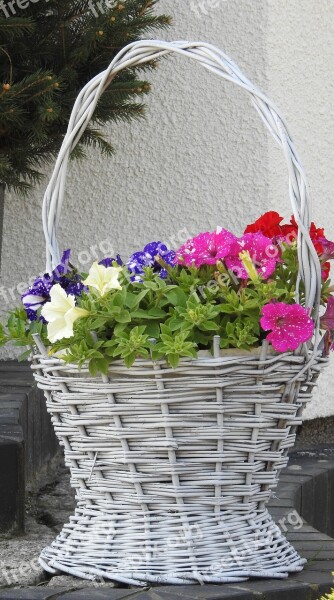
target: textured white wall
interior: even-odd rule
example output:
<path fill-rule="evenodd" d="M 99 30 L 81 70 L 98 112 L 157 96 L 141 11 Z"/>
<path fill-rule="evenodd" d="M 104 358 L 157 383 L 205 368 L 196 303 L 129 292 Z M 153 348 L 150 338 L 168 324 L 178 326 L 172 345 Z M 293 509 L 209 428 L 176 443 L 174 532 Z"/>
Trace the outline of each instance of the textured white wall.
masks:
<path fill-rule="evenodd" d="M 266 42 L 268 83 L 267 91 L 280 107 L 288 122 L 309 179 L 314 219 L 320 225 L 325 226 L 325 232 L 330 239 L 334 239 L 333 167 L 334 161 L 334 79 L 333 75 L 334 55 L 334 4 L 332 0 L 303 0 L 268 0 L 268 18 Z M 284 164 L 281 154 L 274 144 L 269 145 L 269 201 L 278 207 L 286 205 L 287 191 Z M 305 414 L 306 418 L 334 414 L 334 363 L 332 358 L 331 365 L 320 380 L 318 390 Z"/>
<path fill-rule="evenodd" d="M 190 235 L 219 224 L 241 233 L 245 224 L 269 207 L 281 210 L 287 217 L 290 213 L 287 192 L 285 167 L 277 150 L 243 92 L 220 80 L 195 64 L 174 57 L 163 61 L 158 71 L 150 76 L 154 90 L 148 101 L 147 122 L 113 126 L 108 133 L 117 150 L 115 157 L 109 162 L 93 152 L 87 162 L 73 165 L 68 182 L 68 192 L 61 229 L 61 246 L 72 247 L 74 260 L 93 258 L 96 251 L 102 256 L 111 245 L 125 257 L 148 241 L 159 238 L 169 240 L 178 235 L 182 242 L 185 227 Z M 334 8 L 330 0 L 307 0 L 301 5 L 295 0 L 193 0 L 177 3 L 170 0 L 161 0 L 158 7 L 174 17 L 174 28 L 162 37 L 178 39 L 201 39 L 216 44 L 227 52 L 247 74 L 276 100 L 289 121 L 309 174 L 313 196 L 319 202 L 315 214 L 319 223 L 334 222 L 334 209 L 330 200 L 331 166 L 333 162 L 332 135 L 333 85 L 330 70 L 333 60 L 332 20 Z M 19 282 L 25 282 L 44 267 L 44 248 L 40 217 L 42 193 L 44 185 L 26 203 L 12 195 L 6 200 L 1 295 L 9 302 Z M 334 413 L 326 388 L 332 382 L 328 372 L 308 417 Z"/>

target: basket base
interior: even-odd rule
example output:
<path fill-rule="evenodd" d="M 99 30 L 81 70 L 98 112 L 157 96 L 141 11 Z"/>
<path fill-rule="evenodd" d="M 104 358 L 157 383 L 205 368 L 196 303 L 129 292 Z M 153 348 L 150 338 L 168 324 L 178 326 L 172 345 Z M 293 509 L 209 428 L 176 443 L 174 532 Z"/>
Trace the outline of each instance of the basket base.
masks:
<path fill-rule="evenodd" d="M 176 534 L 175 518 L 170 515 L 149 515 L 149 523 L 137 512 L 124 515 L 123 526 L 114 530 L 112 526 L 112 515 L 93 507 L 78 507 L 74 515 L 53 543 L 42 551 L 39 562 L 45 570 L 53 574 L 64 572 L 84 579 L 95 580 L 109 580 L 130 585 L 161 584 L 228 583 L 245 581 L 250 578 L 286 578 L 289 573 L 301 571 L 307 560 L 302 559 L 287 540 L 266 509 L 245 514 L 241 510 L 238 516 L 236 512 L 222 511 L 219 516 L 215 515 L 210 523 L 199 514 L 192 516 L 188 529 L 182 525 Z M 168 525 L 171 521 L 175 525 L 169 532 Z"/>

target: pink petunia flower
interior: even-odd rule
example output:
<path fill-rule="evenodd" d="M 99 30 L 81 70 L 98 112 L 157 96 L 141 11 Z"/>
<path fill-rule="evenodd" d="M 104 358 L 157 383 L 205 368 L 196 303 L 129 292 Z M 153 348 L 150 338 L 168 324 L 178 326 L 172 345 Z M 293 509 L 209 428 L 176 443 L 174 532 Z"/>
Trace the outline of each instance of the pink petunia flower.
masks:
<path fill-rule="evenodd" d="M 330 350 L 334 351 L 334 341 L 333 337 L 334 329 L 334 297 L 330 296 L 328 300 L 326 309 L 325 313 L 321 316 L 320 321 L 320 328 L 327 330 L 323 339 L 324 343 L 324 351 L 323 355 L 328 356 Z"/>
<path fill-rule="evenodd" d="M 320 320 L 321 328 L 327 330 L 334 331 L 334 297 L 330 296 L 328 300 L 328 301 L 325 313 L 321 316 Z"/>
<path fill-rule="evenodd" d="M 201 233 L 197 236 L 187 241 L 176 253 L 176 262 L 189 267 L 194 266 L 198 268 L 203 265 L 214 265 L 218 260 L 222 260 L 229 252 L 232 244 L 237 238 L 229 231 L 218 227 L 215 232 L 209 232 Z"/>
<path fill-rule="evenodd" d="M 271 239 L 260 233 L 249 233 L 245 234 L 231 245 L 231 249 L 225 260 L 227 267 L 236 274 L 239 279 L 248 279 L 249 275 L 240 257 L 240 253 L 244 251 L 248 251 L 255 267 L 258 273 L 266 280 L 275 270 L 277 262 L 280 260 L 279 249 L 273 244 Z"/>
<path fill-rule="evenodd" d="M 310 317 L 308 311 L 302 306 L 298 304 L 288 304 L 281 302 L 271 302 L 263 307 L 260 322 L 261 326 L 265 331 L 272 330 L 267 336 L 267 340 L 272 343 L 275 350 L 282 352 L 291 351 L 297 349 L 300 344 L 307 341 L 312 337 L 314 330 L 314 323 Z"/>

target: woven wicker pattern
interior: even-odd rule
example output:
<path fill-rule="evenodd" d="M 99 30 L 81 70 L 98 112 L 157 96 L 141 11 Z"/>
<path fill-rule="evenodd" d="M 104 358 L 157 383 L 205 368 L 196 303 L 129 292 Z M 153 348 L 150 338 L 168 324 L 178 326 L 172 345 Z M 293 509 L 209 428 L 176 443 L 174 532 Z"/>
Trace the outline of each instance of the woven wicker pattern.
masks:
<path fill-rule="evenodd" d="M 100 96 L 122 69 L 139 65 L 172 52 L 191 59 L 228 82 L 233 82 L 248 93 L 255 108 L 284 153 L 289 173 L 289 194 L 294 216 L 299 227 L 298 244 L 299 271 L 296 296 L 299 301 L 299 284 L 303 282 L 306 301 L 316 323 L 314 348 L 280 355 L 270 354 L 266 343 L 255 353 L 220 353 L 216 336 L 214 357 L 207 355 L 195 360 L 183 360 L 177 369 L 171 369 L 163 362 L 139 361 L 129 370 L 119 361 L 112 364 L 108 377 L 92 378 L 89 374 L 48 355 L 36 336 L 37 351 L 33 366 L 38 384 L 45 392 L 48 407 L 77 491 L 77 508 L 75 514 L 52 545 L 41 553 L 41 563 L 49 572 L 62 571 L 88 578 L 101 577 L 138 585 L 149 582 L 190 583 L 241 581 L 251 576 L 284 577 L 290 572 L 301 570 L 304 563 L 272 520 L 265 507 L 276 484 L 280 469 L 287 464 L 287 449 L 293 445 L 296 426 L 301 423 L 302 406 L 311 398 L 312 390 L 324 362 L 318 352 L 321 275 L 319 260 L 309 235 L 310 218 L 308 188 L 305 175 L 292 140 L 283 119 L 271 101 L 241 73 L 240 69 L 220 50 L 206 43 L 150 41 L 143 40 L 129 45 L 116 56 L 108 68 L 88 83 L 77 98 L 68 127 L 43 203 L 43 221 L 48 272 L 60 262 L 57 232 L 64 196 L 69 158 L 90 120 Z"/>
<path fill-rule="evenodd" d="M 85 577 L 100 576 L 127 583 L 154 582 L 182 583 L 239 581 L 252 576 L 281 577 L 292 571 L 300 570 L 304 562 L 275 525 L 265 507 L 273 488 L 277 485 L 279 472 L 287 463 L 287 451 L 294 443 L 296 425 L 301 424 L 301 406 L 308 401 L 322 365 L 321 359 L 313 365 L 312 370 L 290 385 L 291 378 L 301 370 L 306 357 L 290 354 L 268 355 L 265 343 L 260 353 L 200 357 L 197 361 L 185 360 L 175 371 L 165 364 L 137 360 L 131 372 L 120 362 L 113 363 L 108 377 L 94 378 L 56 359 L 38 355 L 34 367 L 36 380 L 45 393 L 56 432 L 65 450 L 65 460 L 71 470 L 72 484 L 76 488 L 78 504 L 75 514 L 54 543 L 42 552 L 42 563 L 47 570 L 62 570 Z"/>

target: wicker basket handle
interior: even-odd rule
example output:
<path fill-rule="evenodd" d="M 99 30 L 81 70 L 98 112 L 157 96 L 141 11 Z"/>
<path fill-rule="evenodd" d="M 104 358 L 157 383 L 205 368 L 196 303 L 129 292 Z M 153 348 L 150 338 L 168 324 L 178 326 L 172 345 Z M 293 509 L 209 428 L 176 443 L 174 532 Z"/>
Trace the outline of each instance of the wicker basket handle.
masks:
<path fill-rule="evenodd" d="M 306 306 L 313 310 L 313 316 L 317 321 L 319 310 L 321 282 L 321 270 L 319 260 L 309 235 L 310 217 L 310 205 L 307 181 L 297 153 L 284 121 L 274 104 L 255 86 L 248 80 L 230 58 L 217 48 L 207 43 L 179 41 L 170 42 L 151 40 L 142 40 L 128 45 L 119 52 L 107 69 L 94 77 L 80 92 L 73 108 L 66 135 L 63 141 L 50 182 L 45 193 L 43 204 L 43 225 L 46 242 L 47 271 L 51 271 L 61 260 L 57 240 L 57 231 L 64 196 L 69 157 L 71 152 L 80 140 L 93 114 L 99 98 L 118 73 L 125 68 L 139 65 L 173 52 L 195 60 L 207 69 L 229 81 L 235 83 L 249 93 L 254 106 L 276 141 L 283 150 L 289 172 L 289 192 L 293 213 L 299 228 L 298 248 L 299 270 L 297 297 L 300 281 L 305 282 Z"/>

